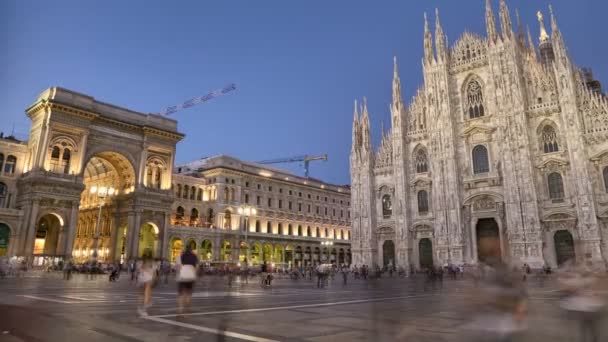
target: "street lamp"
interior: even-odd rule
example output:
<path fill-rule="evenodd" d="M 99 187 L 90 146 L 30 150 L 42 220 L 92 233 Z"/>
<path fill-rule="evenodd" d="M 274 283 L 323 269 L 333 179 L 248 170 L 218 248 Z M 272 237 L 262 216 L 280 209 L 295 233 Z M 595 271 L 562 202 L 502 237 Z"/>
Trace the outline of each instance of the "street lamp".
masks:
<path fill-rule="evenodd" d="M 100 201 L 98 213 L 98 217 L 96 226 L 94 239 L 93 250 L 91 254 L 91 261 L 95 263 L 98 255 L 98 250 L 99 230 L 101 218 L 101 212 L 105 199 L 109 197 L 115 195 L 116 191 L 113 187 L 99 186 L 101 187 L 92 186 L 90 190 L 90 194 L 98 196 L 97 197 Z"/>
<path fill-rule="evenodd" d="M 250 248 L 248 242 L 249 219 L 250 214 L 256 216 L 257 212 L 257 211 L 255 207 L 246 205 L 241 205 L 238 209 L 238 214 L 240 215 L 244 215 L 245 217 L 245 242 L 247 246 L 247 248 L 246 259 L 248 263 L 248 257 L 250 252 Z M 240 250 L 240 245 L 239 248 Z"/>

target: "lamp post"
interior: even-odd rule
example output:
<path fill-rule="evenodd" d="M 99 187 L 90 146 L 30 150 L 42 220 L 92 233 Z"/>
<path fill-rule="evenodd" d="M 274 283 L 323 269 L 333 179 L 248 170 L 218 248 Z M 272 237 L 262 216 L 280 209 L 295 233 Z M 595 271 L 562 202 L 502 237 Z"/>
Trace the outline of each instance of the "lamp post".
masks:
<path fill-rule="evenodd" d="M 97 196 L 100 201 L 99 206 L 98 215 L 94 238 L 93 251 L 91 254 L 91 262 L 97 262 L 98 250 L 99 230 L 101 219 L 101 212 L 104 202 L 106 198 L 114 195 L 116 191 L 113 187 L 99 186 L 101 187 L 94 186 L 90 188 L 90 193 Z"/>
<path fill-rule="evenodd" d="M 245 219 L 244 225 L 245 227 L 245 242 L 247 246 L 247 252 L 245 257 L 246 261 L 247 264 L 249 260 L 250 248 L 248 241 L 249 219 L 250 214 L 251 215 L 256 215 L 257 211 L 255 207 L 246 205 L 241 205 L 238 209 L 239 216 L 240 215 L 244 215 Z M 240 251 L 240 247 L 239 245 L 239 249 Z"/>

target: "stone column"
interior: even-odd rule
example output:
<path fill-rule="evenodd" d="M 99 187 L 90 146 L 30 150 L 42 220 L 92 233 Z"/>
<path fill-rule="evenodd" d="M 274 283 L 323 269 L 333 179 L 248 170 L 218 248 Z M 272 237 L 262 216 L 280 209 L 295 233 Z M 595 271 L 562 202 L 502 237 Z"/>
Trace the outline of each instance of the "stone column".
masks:
<path fill-rule="evenodd" d="M 471 239 L 471 253 L 472 259 L 471 259 L 474 264 L 478 261 L 477 257 L 478 255 L 477 251 L 476 230 L 476 226 L 478 219 L 474 217 L 475 218 L 472 218 L 470 223 L 471 225 L 470 233 Z"/>
<path fill-rule="evenodd" d="M 64 236 L 60 237 L 59 244 L 65 241 L 65 246 L 58 246 L 58 252 L 66 257 L 71 257 L 78 223 L 78 217 L 79 201 L 73 201 L 71 206 L 70 215 L 67 226 L 65 224 L 63 228 Z"/>
<path fill-rule="evenodd" d="M 37 219 L 39 208 L 39 200 L 35 198 L 32 202 L 32 206 L 29 218 L 26 220 L 24 220 L 25 225 L 26 238 L 24 242 L 24 246 L 23 253 L 26 256 L 31 256 L 33 253 L 34 242 L 36 233 L 37 225 Z"/>
<path fill-rule="evenodd" d="M 116 261 L 117 257 L 117 249 L 120 230 L 120 215 L 118 211 L 117 210 L 114 214 L 114 218 L 112 228 L 111 226 L 110 239 L 110 245 L 109 260 L 114 261 Z"/>
<path fill-rule="evenodd" d="M 164 212 L 163 215 L 163 227 L 160 228 L 161 231 L 159 233 L 162 235 L 159 238 L 161 242 L 160 245 L 160 254 L 162 258 L 168 259 L 168 254 L 170 246 L 169 245 L 169 235 L 170 219 L 171 213 L 169 212 Z"/>

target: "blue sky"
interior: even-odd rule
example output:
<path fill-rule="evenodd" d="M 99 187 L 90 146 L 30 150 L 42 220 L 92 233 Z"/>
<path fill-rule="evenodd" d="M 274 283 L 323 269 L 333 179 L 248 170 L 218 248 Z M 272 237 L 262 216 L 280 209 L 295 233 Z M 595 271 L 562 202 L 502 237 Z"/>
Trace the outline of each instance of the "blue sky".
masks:
<path fill-rule="evenodd" d="M 429 12 L 433 30 L 435 6 L 439 8 L 443 27 L 451 44 L 466 30 L 484 34 L 484 0 L 418 0 L 364 1 L 345 0 L 271 1 L 220 0 L 210 1 L 52 1 L 0 0 L 0 130 L 10 132 L 13 126 L 18 136 L 26 138 L 30 123 L 23 111 L 44 88 L 57 85 L 91 95 L 100 100 L 144 112 L 159 112 L 162 108 L 235 82 L 239 90 L 228 95 L 178 113 L 174 116 L 186 137 L 178 146 L 177 161 L 181 162 L 219 153 L 231 154 L 244 159 L 257 160 L 304 154 L 329 154 L 329 161 L 312 163 L 310 176 L 341 184 L 348 183 L 353 99 L 367 96 L 375 143 L 379 141 L 381 121 L 389 122 L 388 106 L 391 95 L 392 56 L 398 56 L 404 98 L 409 100 L 421 82 L 423 11 Z M 608 83 L 607 2 L 603 0 L 553 0 L 553 5 L 571 54 L 578 65 L 593 67 L 597 79 Z M 512 0 L 508 2 L 512 13 L 518 8 L 524 25 L 529 24 L 534 37 L 538 37 L 537 10 L 542 9 L 548 18 L 548 0 Z M 495 13 L 498 9 L 498 0 L 493 0 Z M 300 172 L 296 163 L 288 168 Z"/>

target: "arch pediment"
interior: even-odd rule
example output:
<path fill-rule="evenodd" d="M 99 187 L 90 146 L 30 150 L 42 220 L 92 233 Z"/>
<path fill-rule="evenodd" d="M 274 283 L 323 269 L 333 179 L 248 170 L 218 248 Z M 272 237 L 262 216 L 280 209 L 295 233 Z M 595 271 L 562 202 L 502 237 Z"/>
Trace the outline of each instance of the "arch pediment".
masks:
<path fill-rule="evenodd" d="M 414 180 L 410 183 L 412 186 L 419 187 L 427 187 L 431 185 L 432 184 L 432 180 L 430 177 L 426 176 L 416 176 Z"/>
<path fill-rule="evenodd" d="M 604 150 L 594 155 L 589 159 L 594 162 L 599 162 L 603 160 L 608 160 L 608 150 Z"/>
<path fill-rule="evenodd" d="M 503 198 L 502 195 L 494 192 L 490 192 L 486 191 L 484 192 L 480 192 L 472 194 L 465 198 L 463 202 L 466 205 L 470 205 L 476 200 L 484 198 L 489 198 L 495 202 L 503 202 Z"/>
<path fill-rule="evenodd" d="M 380 227 L 376 229 L 376 234 L 381 235 L 393 235 L 395 234 L 395 230 L 393 227 L 385 226 L 384 227 Z"/>
<path fill-rule="evenodd" d="M 548 157 L 550 158 L 545 159 L 536 166 L 537 168 L 542 169 L 557 169 L 562 168 L 570 164 L 567 160 L 565 160 L 553 157 Z"/>
<path fill-rule="evenodd" d="M 542 221 L 547 222 L 552 222 L 570 220 L 576 220 L 575 216 L 568 212 L 560 211 L 554 211 L 547 213 L 544 217 L 543 215 Z M 608 211 L 606 214 L 607 214 L 608 217 Z"/>
<path fill-rule="evenodd" d="M 495 127 L 479 124 L 473 124 L 463 131 L 463 135 L 464 137 L 468 137 L 480 134 L 488 136 L 490 136 L 496 129 Z"/>

